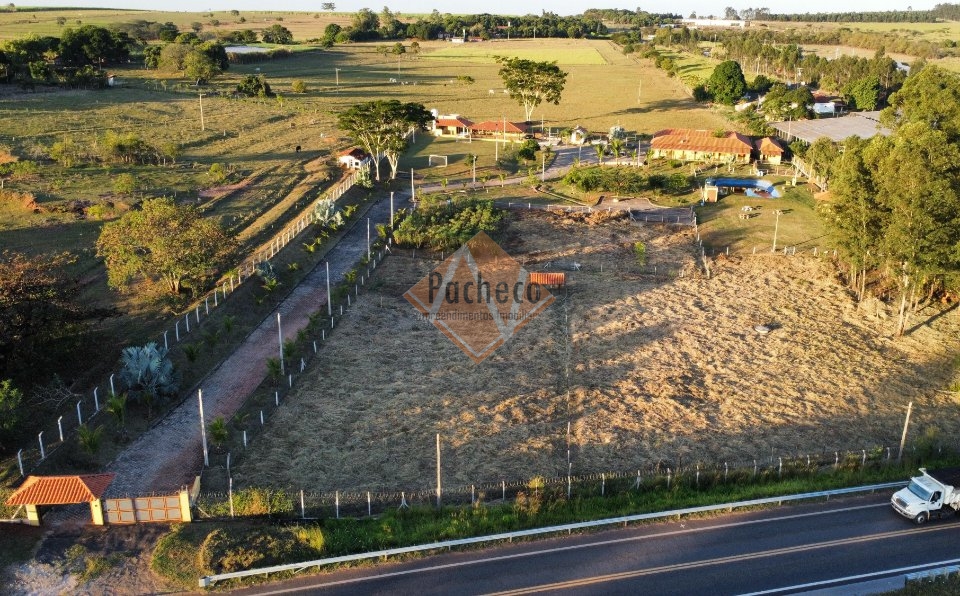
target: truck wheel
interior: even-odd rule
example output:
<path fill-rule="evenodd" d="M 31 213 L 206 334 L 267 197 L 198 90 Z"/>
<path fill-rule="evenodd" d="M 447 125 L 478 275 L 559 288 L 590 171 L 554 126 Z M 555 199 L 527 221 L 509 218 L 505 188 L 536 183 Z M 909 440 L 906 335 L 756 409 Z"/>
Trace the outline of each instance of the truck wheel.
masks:
<path fill-rule="evenodd" d="M 928 513 L 924 512 L 917 515 L 914 519 L 914 520 L 917 525 L 921 525 L 927 521 L 929 516 Z"/>

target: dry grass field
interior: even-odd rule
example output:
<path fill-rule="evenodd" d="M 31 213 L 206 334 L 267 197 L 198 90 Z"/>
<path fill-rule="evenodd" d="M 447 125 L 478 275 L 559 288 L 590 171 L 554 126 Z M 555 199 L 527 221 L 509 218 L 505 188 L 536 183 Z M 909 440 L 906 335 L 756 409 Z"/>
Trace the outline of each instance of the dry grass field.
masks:
<path fill-rule="evenodd" d="M 717 260 L 710 280 L 696 273 L 691 230 L 616 222 L 576 221 L 566 216 L 527 212 L 515 214 L 505 249 L 532 270 L 547 260 L 579 261 L 583 271 L 569 274 L 569 291 L 490 358 L 476 366 L 431 325 L 420 320 L 401 295 L 437 263 L 400 254 L 387 259 L 307 374 L 234 469 L 235 483 L 326 490 L 427 488 L 433 484 L 434 433 L 442 435 L 444 483 L 449 486 L 566 473 L 566 421 L 571 421 L 574 474 L 631 469 L 660 462 L 713 462 L 897 444 L 907 401 L 915 401 L 911 436 L 937 429 L 945 438 L 959 430 L 955 418 L 940 415 L 954 400 L 936 390 L 948 384 L 960 338 L 960 322 L 954 311 L 900 340 L 888 340 L 889 314 L 875 303 L 858 310 L 832 276 L 829 263 L 809 257 L 760 256 Z M 646 242 L 650 266 L 685 271 L 681 278 L 640 274 L 629 249 L 637 239 Z M 774 330 L 767 335 L 757 334 L 752 327 L 763 322 Z"/>

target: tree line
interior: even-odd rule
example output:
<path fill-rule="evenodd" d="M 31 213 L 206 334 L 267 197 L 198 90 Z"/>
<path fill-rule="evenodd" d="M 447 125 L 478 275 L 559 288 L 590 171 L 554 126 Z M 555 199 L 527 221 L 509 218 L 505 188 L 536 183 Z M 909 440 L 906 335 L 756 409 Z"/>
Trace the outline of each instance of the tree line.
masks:
<path fill-rule="evenodd" d="M 76 29 L 65 28 L 60 37 L 34 35 L 5 42 L 0 48 L 0 81 L 7 83 L 16 83 L 28 88 L 38 84 L 56 84 L 79 87 L 102 87 L 106 85 L 106 78 L 102 70 L 103 66 L 126 62 L 136 42 L 125 33 L 92 25 L 85 25 Z"/>
<path fill-rule="evenodd" d="M 819 140 L 807 152 L 808 159 L 829 176 L 832 200 L 822 207 L 823 214 L 838 240 L 849 286 L 861 301 L 871 291 L 883 297 L 895 297 L 898 311 L 895 330 L 898 335 L 905 333 L 909 314 L 930 301 L 945 290 L 960 291 L 960 77 L 935 66 L 926 66 L 909 76 L 901 89 L 891 97 L 890 106 L 882 113 L 882 121 L 894 130 L 890 137 L 878 135 L 868 140 L 853 137 L 838 145 Z"/>

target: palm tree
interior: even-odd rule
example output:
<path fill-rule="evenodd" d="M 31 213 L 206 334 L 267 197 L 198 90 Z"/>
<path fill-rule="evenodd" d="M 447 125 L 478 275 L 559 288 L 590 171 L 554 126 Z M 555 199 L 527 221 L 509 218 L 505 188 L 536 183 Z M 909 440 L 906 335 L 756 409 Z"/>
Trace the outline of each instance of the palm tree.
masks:
<path fill-rule="evenodd" d="M 99 450 L 103 427 L 92 428 L 83 423 L 78 429 L 78 440 L 82 449 L 90 455 L 94 455 Z"/>
<path fill-rule="evenodd" d="M 623 149 L 624 143 L 622 139 L 615 138 L 610 141 L 610 146 L 614 156 L 617 161 L 618 166 L 619 164 L 619 158 L 621 153 Z"/>
<path fill-rule="evenodd" d="M 209 423 L 208 430 L 211 441 L 218 452 L 222 446 L 227 440 L 229 435 L 229 430 L 225 421 L 222 417 L 218 417 Z"/>
<path fill-rule="evenodd" d="M 127 399 L 127 395 L 125 394 L 116 395 L 111 393 L 105 405 L 104 410 L 115 418 L 120 428 L 121 435 L 125 434 L 125 418 Z"/>

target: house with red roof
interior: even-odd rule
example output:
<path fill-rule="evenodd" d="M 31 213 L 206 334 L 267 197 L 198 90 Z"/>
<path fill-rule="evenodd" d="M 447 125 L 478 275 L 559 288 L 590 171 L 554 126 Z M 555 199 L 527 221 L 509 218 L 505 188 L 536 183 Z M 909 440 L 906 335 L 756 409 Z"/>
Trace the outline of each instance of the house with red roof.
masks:
<path fill-rule="evenodd" d="M 370 157 L 362 148 L 354 147 L 338 153 L 338 162 L 342 166 L 348 169 L 360 169 L 367 166 L 371 161 Z"/>
<path fill-rule="evenodd" d="M 434 120 L 432 129 L 435 136 L 444 136 L 467 137 L 470 135 L 470 127 L 474 124 L 470 120 L 457 114 L 452 114 L 448 115 L 437 115 Z"/>
<path fill-rule="evenodd" d="M 756 152 L 760 160 L 775 165 L 781 164 L 785 150 L 779 141 L 771 137 L 763 137 L 755 142 Z"/>
<path fill-rule="evenodd" d="M 750 138 L 739 133 L 725 131 L 721 134 L 705 130 L 681 129 L 665 129 L 654 133 L 648 157 L 653 159 L 666 158 L 684 161 L 737 163 L 749 163 L 754 146 Z"/>

